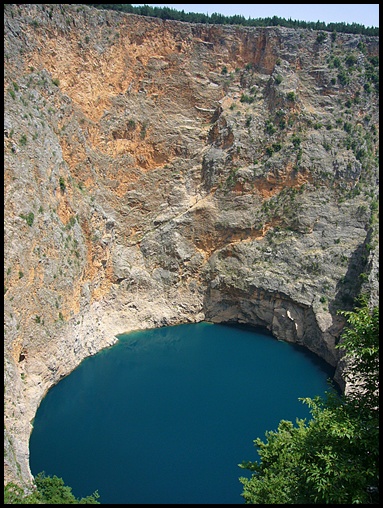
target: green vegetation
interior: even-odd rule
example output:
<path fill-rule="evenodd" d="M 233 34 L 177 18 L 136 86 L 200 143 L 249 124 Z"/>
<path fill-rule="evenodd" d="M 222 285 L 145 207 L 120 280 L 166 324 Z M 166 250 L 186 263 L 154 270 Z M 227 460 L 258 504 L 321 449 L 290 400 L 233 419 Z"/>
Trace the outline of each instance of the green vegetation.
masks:
<path fill-rule="evenodd" d="M 287 93 L 286 97 L 288 101 L 295 102 L 297 98 L 296 94 L 292 91 L 291 91 Z"/>
<path fill-rule="evenodd" d="M 259 438 L 254 441 L 261 459 L 260 462 L 244 462 L 239 466 L 252 472 L 251 478 L 239 478 L 245 489 L 242 494 L 247 504 L 378 504 L 379 464 L 379 402 L 378 398 L 379 374 L 379 307 L 369 309 L 365 297 L 360 297 L 354 311 L 339 311 L 348 320 L 337 348 L 343 350 L 347 361 L 346 380 L 353 380 L 359 388 L 357 393 L 352 391 L 340 397 L 333 391 L 327 392 L 326 397 L 300 399 L 309 406 L 313 418 L 308 422 L 297 419 L 295 427 L 291 421 L 281 420 L 277 431 L 266 431 L 266 443 Z"/>
<path fill-rule="evenodd" d="M 21 488 L 13 483 L 8 483 L 4 488 L 4 503 L 7 504 L 100 504 L 97 500 L 100 496 L 96 490 L 92 495 L 79 499 L 72 494 L 72 488 L 65 485 L 63 479 L 56 476 L 51 477 L 42 472 L 35 477 L 35 483 L 36 491 L 26 496 Z"/>
<path fill-rule="evenodd" d="M 316 43 L 320 43 L 324 42 L 327 38 L 327 33 L 323 32 L 320 32 L 317 37 L 316 41 L 318 42 Z"/>
<path fill-rule="evenodd" d="M 350 83 L 348 82 L 350 81 L 349 74 L 343 68 L 338 74 L 337 78 L 338 78 L 339 83 L 343 86 L 345 86 Z"/>
<path fill-rule="evenodd" d="M 270 156 L 275 152 L 276 152 L 280 151 L 282 147 L 281 143 L 277 142 L 278 143 L 274 143 L 270 146 L 266 147 L 266 149 L 265 151 L 268 156 Z"/>
<path fill-rule="evenodd" d="M 71 216 L 67 223 L 65 227 L 66 230 L 70 230 L 75 224 L 77 220 L 77 216 Z"/>
<path fill-rule="evenodd" d="M 275 133 L 277 129 L 276 128 L 270 120 L 267 120 L 265 123 L 265 133 L 271 135 Z"/>
<path fill-rule="evenodd" d="M 27 143 L 27 136 L 24 134 L 22 134 L 21 138 L 20 136 L 19 142 L 21 146 L 25 146 Z"/>
<path fill-rule="evenodd" d="M 240 100 L 241 103 L 248 103 L 250 104 L 254 102 L 255 98 L 255 97 L 250 96 L 244 93 L 242 93 Z"/>
<path fill-rule="evenodd" d="M 20 214 L 20 217 L 26 220 L 27 224 L 30 226 L 32 226 L 34 221 L 34 213 L 30 211 L 28 215 Z"/>
<path fill-rule="evenodd" d="M 59 181 L 60 188 L 62 192 L 65 192 L 66 187 L 65 180 L 62 176 L 60 176 Z"/>
<path fill-rule="evenodd" d="M 354 55 L 351 54 L 347 56 L 345 62 L 348 67 L 354 66 L 357 62 L 357 57 Z"/>
<path fill-rule="evenodd" d="M 282 81 L 282 77 L 281 75 L 277 75 L 275 78 L 275 82 L 278 86 Z"/>
<path fill-rule="evenodd" d="M 291 138 L 291 141 L 296 149 L 297 148 L 300 146 L 302 139 L 301 141 L 301 137 L 295 134 L 293 134 Z"/>
<path fill-rule="evenodd" d="M 272 26 L 279 26 L 293 28 L 303 28 L 340 33 L 346 33 L 361 34 L 375 36 L 379 35 L 379 27 L 369 27 L 356 23 L 349 24 L 342 22 L 338 23 L 310 22 L 295 20 L 281 18 L 277 16 L 263 18 L 247 19 L 241 15 L 225 16 L 219 13 L 208 14 L 179 11 L 173 8 L 167 7 L 153 7 L 148 5 L 134 6 L 131 4 L 82 4 L 87 5 L 100 9 L 109 9 L 129 13 L 160 18 L 164 20 L 167 19 L 195 23 L 234 25 L 253 26 L 265 27 Z"/>
<path fill-rule="evenodd" d="M 145 120 L 146 121 L 143 121 L 141 125 L 140 136 L 141 139 L 145 139 L 146 135 L 147 135 L 147 131 L 149 124 L 149 122 Z"/>

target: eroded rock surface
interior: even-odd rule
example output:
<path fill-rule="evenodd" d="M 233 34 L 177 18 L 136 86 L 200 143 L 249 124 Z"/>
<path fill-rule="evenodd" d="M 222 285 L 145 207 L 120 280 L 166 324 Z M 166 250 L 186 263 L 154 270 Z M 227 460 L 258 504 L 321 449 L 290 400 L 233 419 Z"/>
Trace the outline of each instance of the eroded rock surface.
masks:
<path fill-rule="evenodd" d="M 338 33 L 318 43 L 316 31 L 276 27 L 268 28 L 191 24 L 98 10 L 81 5 L 39 5 L 7 4 L 4 11 L 5 94 L 4 143 L 5 413 L 5 482 L 30 483 L 28 441 L 35 412 L 48 389 L 73 370 L 86 357 L 114 343 L 119 332 L 198 321 L 247 323 L 267 327 L 277 338 L 304 345 L 336 367 L 340 359 L 335 345 L 344 324 L 336 310 L 349 308 L 362 286 L 369 289 L 373 303 L 378 302 L 378 158 L 378 97 L 377 76 L 378 38 Z"/>

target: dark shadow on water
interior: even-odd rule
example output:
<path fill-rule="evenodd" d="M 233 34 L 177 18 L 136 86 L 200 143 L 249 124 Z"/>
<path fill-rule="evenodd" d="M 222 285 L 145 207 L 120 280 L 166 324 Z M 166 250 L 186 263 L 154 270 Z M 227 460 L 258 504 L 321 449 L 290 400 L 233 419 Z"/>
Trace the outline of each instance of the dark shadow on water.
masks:
<path fill-rule="evenodd" d="M 76 497 L 82 497 L 97 489 L 104 504 L 231 504 L 244 504 L 239 477 L 248 474 L 237 465 L 244 460 L 258 460 L 253 439 L 265 436 L 265 431 L 276 429 L 281 419 L 309 418 L 309 409 L 297 397 L 313 397 L 326 391 L 327 366 L 312 353 L 300 346 L 277 340 L 267 329 L 233 322 L 216 324 L 203 322 L 133 332 L 120 335 L 116 344 L 87 359 L 69 376 L 50 391 L 39 408 L 30 441 L 31 472 L 36 473 L 43 470 L 61 477 L 71 486 Z"/>
<path fill-rule="evenodd" d="M 288 341 L 289 346 L 304 355 L 314 366 L 318 367 L 326 373 L 329 380 L 329 391 L 331 386 L 340 396 L 342 393 L 341 389 L 334 379 L 335 371 L 336 369 L 316 354 L 308 349 L 304 346 L 289 342 Z M 230 322 L 222 322 L 220 325 L 260 334 L 267 336 L 274 340 L 278 340 L 267 328 L 260 325 L 254 325 L 242 323 Z"/>
<path fill-rule="evenodd" d="M 230 321 L 232 322 L 225 322 L 219 323 L 223 326 L 231 327 L 243 330 L 247 330 L 252 332 L 259 333 L 263 335 L 269 336 L 277 340 L 273 334 L 265 327 L 260 325 L 253 325 L 245 323 L 241 323 Z"/>

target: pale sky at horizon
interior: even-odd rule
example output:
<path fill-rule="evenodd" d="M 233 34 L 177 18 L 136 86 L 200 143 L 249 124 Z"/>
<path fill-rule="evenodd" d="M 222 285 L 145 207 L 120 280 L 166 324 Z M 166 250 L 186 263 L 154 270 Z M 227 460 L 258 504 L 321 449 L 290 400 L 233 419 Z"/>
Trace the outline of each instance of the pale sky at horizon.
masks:
<path fill-rule="evenodd" d="M 350 24 L 357 23 L 369 27 L 379 27 L 379 4 L 224 4 L 132 4 L 133 6 L 146 5 L 154 7 L 169 7 L 179 11 L 208 14 L 219 13 L 226 16 L 236 15 L 242 15 L 247 19 L 263 18 L 276 16 L 287 19 L 312 22 L 321 21 L 327 23 L 325 24 L 342 22 Z"/>

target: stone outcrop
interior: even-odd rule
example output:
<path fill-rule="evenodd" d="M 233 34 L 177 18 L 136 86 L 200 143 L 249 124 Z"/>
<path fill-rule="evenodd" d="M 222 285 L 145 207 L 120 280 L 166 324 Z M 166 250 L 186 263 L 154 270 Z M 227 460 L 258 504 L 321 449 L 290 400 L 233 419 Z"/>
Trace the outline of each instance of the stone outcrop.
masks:
<path fill-rule="evenodd" d="M 304 345 L 335 367 L 339 365 L 339 351 L 335 348 L 344 323 L 336 310 L 349 308 L 361 289 L 369 289 L 372 304 L 378 302 L 378 98 L 377 77 L 378 37 L 346 34 L 330 35 L 319 43 L 318 33 L 312 30 L 191 24 L 99 10 L 82 5 L 7 4 L 4 11 L 5 105 L 4 123 L 5 435 L 5 482 L 30 483 L 28 442 L 35 413 L 46 392 L 88 356 L 115 343 L 117 334 L 132 330 L 199 321 L 247 323 L 266 327 L 279 339 Z M 337 369 L 337 381 L 342 384 L 341 371 Z"/>

